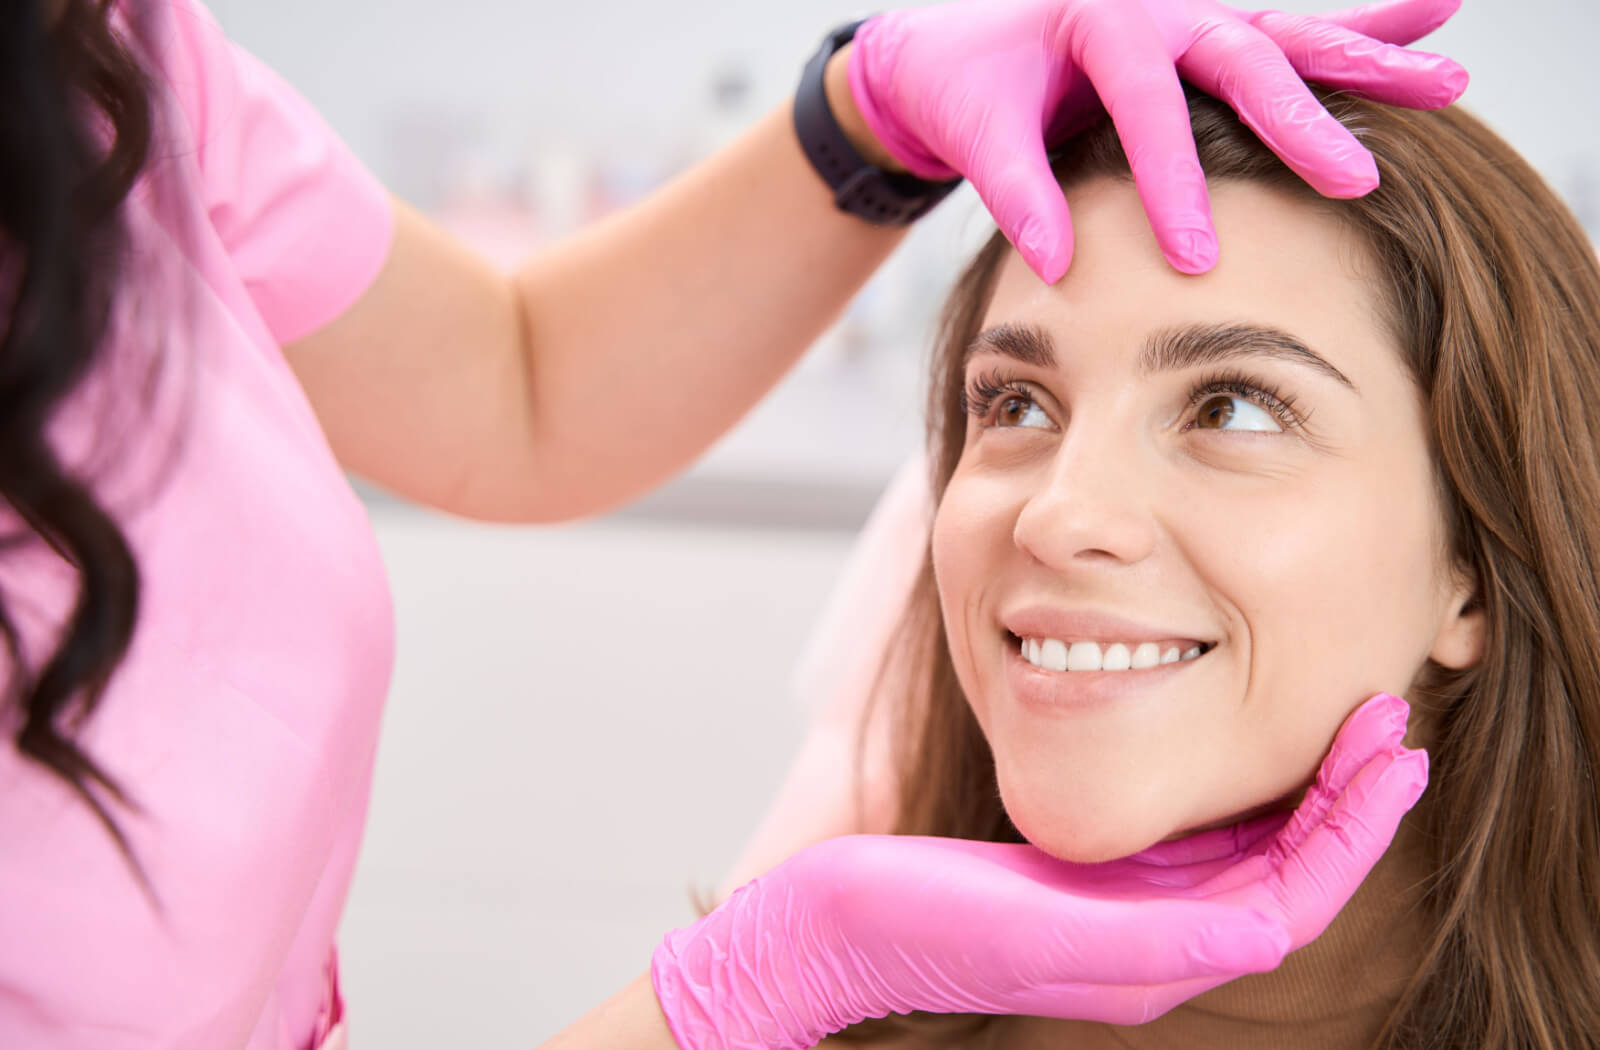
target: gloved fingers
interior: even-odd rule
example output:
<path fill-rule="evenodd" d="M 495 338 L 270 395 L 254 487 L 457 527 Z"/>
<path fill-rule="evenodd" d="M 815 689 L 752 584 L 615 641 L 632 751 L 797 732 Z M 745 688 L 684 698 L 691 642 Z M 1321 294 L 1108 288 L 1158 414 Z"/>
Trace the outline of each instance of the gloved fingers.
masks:
<path fill-rule="evenodd" d="M 1380 693 L 1368 699 L 1346 718 L 1318 769 L 1315 781 L 1273 844 L 1273 851 L 1280 852 L 1297 850 L 1315 828 L 1321 825 L 1358 776 L 1376 760 L 1396 757 L 1405 750 L 1402 744 L 1410 709 L 1404 700 L 1387 693 Z"/>
<path fill-rule="evenodd" d="M 1220 26 L 1200 38 L 1179 61 L 1179 69 L 1194 85 L 1226 102 L 1281 160 L 1323 196 L 1339 198 L 1358 197 L 1376 188 L 1379 178 L 1375 160 L 1349 131 L 1329 114 L 1304 83 L 1276 43 L 1246 23 L 1240 22 Z"/>
<path fill-rule="evenodd" d="M 1379 693 L 1361 705 L 1346 719 L 1322 763 L 1313 786 L 1307 790 L 1301 802 L 1270 840 L 1259 841 L 1243 852 L 1236 862 L 1219 870 L 1212 878 L 1194 888 L 1197 896 L 1218 897 L 1257 886 L 1276 878 L 1275 869 L 1288 857 L 1301 850 L 1314 833 L 1329 820 L 1329 816 L 1359 776 L 1375 764 L 1386 763 L 1403 754 L 1411 754 L 1402 745 L 1409 708 L 1401 698 Z"/>
<path fill-rule="evenodd" d="M 1049 163 L 1037 112 L 1030 114 L 1007 108 L 997 108 L 980 127 L 968 149 L 967 177 L 1005 235 L 1030 267 L 1046 284 L 1053 284 L 1064 275 L 1073 255 L 1074 241 L 1069 207 Z"/>
<path fill-rule="evenodd" d="M 1277 855 L 1263 886 L 1268 890 L 1296 948 L 1305 945 L 1321 933 L 1353 895 L 1390 844 L 1404 815 L 1412 808 L 1427 784 L 1427 753 L 1401 748 L 1397 754 L 1383 754 L 1362 768 L 1297 846 Z"/>
<path fill-rule="evenodd" d="M 1141 1025 L 1155 1020 L 1180 1004 L 1243 975 L 1235 973 L 1152 985 L 1105 986 L 1073 984 L 1044 986 L 1031 990 L 1009 1013 L 1060 1018 L 1123 1026 Z"/>
<path fill-rule="evenodd" d="M 1330 87 L 1353 91 L 1377 101 L 1418 109 L 1438 109 L 1455 101 L 1465 91 L 1469 78 L 1465 69 L 1445 56 L 1398 46 L 1316 17 L 1270 11 L 1251 16 L 1249 22 L 1275 43 L 1301 77 Z"/>
<path fill-rule="evenodd" d="M 1385 0 L 1378 2 L 1318 14 L 1313 17 L 1325 22 L 1335 23 L 1364 36 L 1390 44 L 1407 45 L 1427 35 L 1445 23 L 1459 9 L 1461 0 Z"/>
<path fill-rule="evenodd" d="M 1258 842 L 1282 829 L 1289 815 L 1284 812 L 1276 812 L 1222 828 L 1205 831 L 1158 843 L 1117 863 L 1128 863 L 1148 867 L 1185 868 L 1219 861 L 1232 862 L 1246 855 Z"/>
<path fill-rule="evenodd" d="M 1218 249 L 1205 177 L 1194 144 L 1188 108 L 1177 72 L 1159 32 L 1137 4 L 1103 6 L 1105 24 L 1097 27 L 1101 39 L 1116 40 L 1116 46 L 1082 46 L 1075 57 L 1112 119 L 1130 165 L 1135 184 L 1158 243 L 1167 260 L 1182 273 L 1206 273 L 1216 264 Z"/>
<path fill-rule="evenodd" d="M 1265 856 L 1291 816 L 1288 812 L 1277 812 L 1230 827 L 1191 835 L 1158 844 L 1129 857 L 1090 868 L 1105 869 L 1104 874 L 1079 875 L 1081 883 L 1114 889 L 1133 887 L 1158 889 L 1168 894 L 1198 898 L 1215 897 L 1219 891 L 1258 880 L 1269 868 Z"/>
<path fill-rule="evenodd" d="M 1044 912 L 1030 918 L 1029 930 L 1050 935 L 1050 944 L 1038 945 L 1036 934 L 1017 935 L 1012 943 L 1028 954 L 1018 961 L 1037 977 L 1040 988 L 1052 984 L 1051 976 L 1104 986 L 1139 988 L 1207 978 L 1229 979 L 1275 968 L 1290 949 L 1291 939 L 1279 920 L 1248 904 L 1151 896 L 1139 899 L 1109 900 L 1063 898 L 1060 917 L 1053 921 Z"/>

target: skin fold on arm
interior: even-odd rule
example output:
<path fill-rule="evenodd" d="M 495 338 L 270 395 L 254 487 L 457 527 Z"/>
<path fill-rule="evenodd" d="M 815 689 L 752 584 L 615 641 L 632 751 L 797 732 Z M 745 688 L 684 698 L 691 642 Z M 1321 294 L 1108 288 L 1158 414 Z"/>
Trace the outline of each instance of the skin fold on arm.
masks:
<path fill-rule="evenodd" d="M 683 468 L 776 383 L 901 239 L 904 230 L 876 227 L 839 211 L 800 150 L 786 105 L 770 113 L 737 141 L 644 202 L 530 258 L 511 275 L 502 274 L 398 200 L 390 257 L 374 284 L 343 317 L 285 348 L 339 459 L 346 467 L 403 497 L 468 517 L 506 521 L 560 521 L 613 508 Z M 834 56 L 826 75 L 830 102 L 844 130 L 870 159 L 889 164 L 859 120 L 842 76 L 848 48 Z"/>

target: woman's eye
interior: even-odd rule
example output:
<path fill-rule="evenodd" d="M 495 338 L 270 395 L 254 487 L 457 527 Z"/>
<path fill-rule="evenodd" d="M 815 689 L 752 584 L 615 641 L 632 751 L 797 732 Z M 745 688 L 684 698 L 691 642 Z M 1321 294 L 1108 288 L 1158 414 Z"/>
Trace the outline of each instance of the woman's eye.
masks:
<path fill-rule="evenodd" d="M 1199 405 L 1193 426 L 1198 429 L 1268 432 L 1281 432 L 1283 428 L 1268 411 L 1246 399 L 1234 395 L 1219 394 L 1208 398 Z"/>
<path fill-rule="evenodd" d="M 1002 427 L 1050 427 L 1050 420 L 1039 405 L 1030 398 L 1022 395 L 1013 394 L 1004 397 L 997 405 L 995 413 L 995 425 Z"/>

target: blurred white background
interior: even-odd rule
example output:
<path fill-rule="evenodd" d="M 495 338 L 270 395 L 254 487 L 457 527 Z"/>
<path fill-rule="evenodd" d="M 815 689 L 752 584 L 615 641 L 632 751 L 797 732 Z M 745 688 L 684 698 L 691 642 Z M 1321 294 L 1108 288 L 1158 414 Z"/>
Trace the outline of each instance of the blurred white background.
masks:
<path fill-rule="evenodd" d="M 689 888 L 715 886 L 778 783 L 807 715 L 787 690 L 787 676 L 873 495 L 918 440 L 920 355 L 943 288 L 987 224 L 970 195 L 959 195 L 923 224 L 858 303 L 770 400 L 684 478 L 614 519 L 554 530 L 476 527 L 374 497 L 370 505 L 395 588 L 400 648 L 366 847 L 341 939 L 357 1047 L 533 1046 L 643 970 L 661 933 L 692 918 Z M 596 0 L 590 3 L 397 0 L 211 0 L 226 29 L 300 88 L 385 182 L 496 257 L 506 260 L 642 194 L 787 96 L 803 62 L 829 27 L 865 12 L 837 0 Z M 1427 44 L 1462 61 L 1474 75 L 1466 103 L 1514 143 L 1600 233 L 1600 106 L 1592 70 L 1600 23 L 1597 0 L 1465 0 L 1464 10 Z M 1320 4 L 1290 0 L 1281 7 L 1311 13 Z"/>

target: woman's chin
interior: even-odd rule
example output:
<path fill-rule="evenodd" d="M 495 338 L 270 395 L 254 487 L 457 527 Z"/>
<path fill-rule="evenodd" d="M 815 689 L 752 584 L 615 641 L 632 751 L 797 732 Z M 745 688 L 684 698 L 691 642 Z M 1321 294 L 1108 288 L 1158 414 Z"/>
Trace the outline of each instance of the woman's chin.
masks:
<path fill-rule="evenodd" d="M 1077 864 L 1095 864 L 1126 858 L 1162 843 L 1176 841 L 1230 827 L 1249 825 L 1253 836 L 1269 834 L 1291 814 L 1285 800 L 1279 800 L 1226 816 L 1196 823 L 1192 820 L 1146 810 L 1121 812 L 1109 807 L 1089 816 L 1078 806 L 1071 813 L 1006 806 L 1013 825 L 1030 844 L 1058 859 Z"/>
<path fill-rule="evenodd" d="M 1090 864 L 1119 859 L 1144 850 L 1193 825 L 1195 814 L 1174 804 L 1178 799 L 1157 780 L 1145 776 L 1130 790 L 1130 779 L 1118 771 L 1092 770 L 1093 774 L 1065 779 L 1058 770 L 1000 763 L 996 768 L 1001 800 L 1011 822 L 1028 842 L 1052 856 L 1074 863 Z"/>
<path fill-rule="evenodd" d="M 1106 817 L 1084 820 L 1082 815 L 1042 814 L 1019 812 L 1008 807 L 1008 813 L 1014 826 L 1030 844 L 1058 859 L 1077 864 L 1096 864 L 1132 856 L 1182 832 L 1174 827 L 1145 819 L 1123 820 Z"/>

